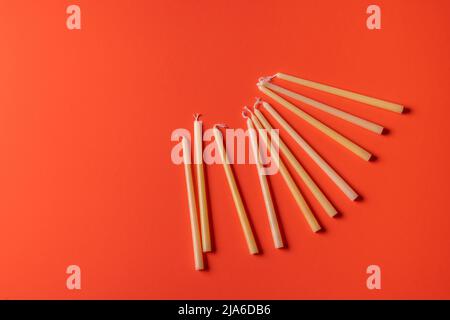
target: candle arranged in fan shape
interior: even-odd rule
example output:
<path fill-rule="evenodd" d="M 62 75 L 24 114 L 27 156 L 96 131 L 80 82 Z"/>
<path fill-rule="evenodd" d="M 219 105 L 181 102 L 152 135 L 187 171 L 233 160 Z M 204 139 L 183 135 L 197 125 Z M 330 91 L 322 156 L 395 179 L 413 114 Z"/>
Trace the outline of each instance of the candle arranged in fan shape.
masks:
<path fill-rule="evenodd" d="M 280 104 L 284 107 L 289 110 L 326 135 L 361 158 L 366 161 L 370 160 L 373 155 L 349 139 L 345 137 L 333 129 L 323 123 L 297 107 L 272 91 L 264 86 L 264 81 L 257 84 L 260 91 Z"/>
<path fill-rule="evenodd" d="M 295 182 L 292 176 L 289 172 L 282 159 L 278 157 L 275 157 L 279 171 L 288 187 L 298 206 L 301 212 L 305 218 L 309 226 L 313 232 L 317 232 L 321 230 L 321 226 L 316 219 L 309 206 Z M 251 118 L 254 125 L 259 131 L 264 129 L 259 121 L 253 113 Z M 261 135 L 262 141 L 266 147 L 270 145 L 267 135 Z"/>
<path fill-rule="evenodd" d="M 305 141 L 299 133 L 295 131 L 283 117 L 267 102 L 263 101 L 262 104 L 263 108 L 269 112 L 269 113 L 294 140 L 329 177 L 348 198 L 353 201 L 357 199 L 358 195 L 354 189 L 321 157 L 310 145 L 309 143 Z"/>
<path fill-rule="evenodd" d="M 224 147 L 223 135 L 219 129 L 219 125 L 215 125 L 213 131 L 214 131 L 215 143 L 216 143 L 226 176 L 229 187 L 232 194 L 233 199 L 238 215 L 240 222 L 247 244 L 250 254 L 257 254 L 259 250 L 258 249 L 248 217 L 238 188 L 235 179 L 234 175 L 230 166 L 229 158 L 227 153 Z"/>
<path fill-rule="evenodd" d="M 274 244 L 276 248 L 281 248 L 284 246 L 279 227 L 278 221 L 266 175 L 265 175 L 263 167 L 261 161 L 261 156 L 259 150 L 256 131 L 252 123 L 252 120 L 246 116 L 243 117 L 246 118 L 246 121 L 249 134 L 251 149 L 256 165 L 259 180 L 262 192 L 267 213 L 270 227 Z M 245 114 L 243 111 L 243 116 Z"/>
<path fill-rule="evenodd" d="M 275 77 L 307 87 L 328 93 L 345 98 L 390 111 L 398 113 L 402 113 L 404 110 L 404 106 L 399 104 L 390 102 L 375 98 L 353 92 L 346 90 L 341 89 L 327 85 L 293 76 L 282 73 L 277 73 Z"/>
<path fill-rule="evenodd" d="M 262 85 L 273 91 L 277 92 L 318 109 L 322 111 L 344 120 L 361 127 L 378 134 L 382 134 L 384 129 L 383 127 L 370 121 L 366 120 L 343 111 L 323 103 L 317 101 L 284 88 L 266 81 L 262 83 Z"/>
<path fill-rule="evenodd" d="M 282 137 L 278 137 L 279 143 L 279 148 L 281 152 L 298 174 L 325 211 L 330 217 L 334 217 L 337 213 L 337 211 L 328 199 L 317 185 L 312 178 L 299 162 L 291 151 L 281 138 Z M 273 128 L 268 121 L 264 116 L 260 110 L 259 111 L 255 105 L 254 113 L 264 128 L 270 132 L 273 132 Z"/>

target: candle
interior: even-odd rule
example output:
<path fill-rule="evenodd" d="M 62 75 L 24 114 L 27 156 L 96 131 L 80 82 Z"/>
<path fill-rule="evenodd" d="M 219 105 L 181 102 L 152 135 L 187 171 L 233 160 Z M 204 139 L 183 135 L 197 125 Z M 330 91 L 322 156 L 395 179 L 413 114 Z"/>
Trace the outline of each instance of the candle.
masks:
<path fill-rule="evenodd" d="M 286 121 L 271 105 L 266 102 L 262 102 L 264 109 L 268 111 L 271 115 L 289 134 L 298 144 L 313 160 L 330 178 L 347 197 L 351 200 L 355 200 L 359 196 L 336 171 L 314 150 Z"/>
<path fill-rule="evenodd" d="M 290 163 L 300 177 L 316 199 L 320 204 L 327 214 L 331 217 L 335 216 L 337 213 L 337 211 L 311 177 L 299 162 L 291 151 L 281 138 L 279 138 L 279 148 L 283 154 Z M 256 116 L 261 123 L 264 128 L 270 132 L 272 132 L 273 128 L 261 112 L 255 107 L 254 112 Z"/>
<path fill-rule="evenodd" d="M 279 73 L 275 76 L 281 79 L 292 82 L 311 88 L 325 92 L 356 101 L 380 108 L 398 113 L 402 113 L 404 109 L 404 106 L 394 103 L 385 101 L 360 94 L 345 90 L 326 85 L 303 79 L 285 74 Z"/>
<path fill-rule="evenodd" d="M 287 169 L 281 158 L 275 156 L 276 165 L 278 166 L 279 170 L 289 189 L 306 220 L 313 232 L 318 232 L 321 228 L 321 227 L 316 219 L 309 206 L 302 195 L 299 189 L 291 175 Z M 251 118 L 255 127 L 259 130 L 263 130 L 262 126 L 253 113 Z M 268 138 L 265 134 L 260 135 L 265 146 L 269 146 Z"/>
<path fill-rule="evenodd" d="M 367 151 L 362 148 L 350 140 L 324 124 L 318 120 L 311 116 L 305 112 L 299 109 L 294 105 L 273 92 L 260 83 L 258 86 L 259 90 L 276 101 L 289 110 L 294 113 L 314 127 L 322 132 L 343 146 L 351 151 L 358 156 L 367 161 L 369 161 L 372 155 Z"/>
<path fill-rule="evenodd" d="M 194 117 L 194 152 L 197 176 L 198 197 L 200 216 L 200 220 L 202 240 L 202 244 L 203 252 L 211 252 L 211 244 L 208 212 L 205 182 L 203 162 L 203 146 L 202 142 L 203 138 L 202 129 L 202 121 L 198 120 L 200 115 L 196 114 Z"/>
<path fill-rule="evenodd" d="M 354 124 L 378 134 L 382 133 L 384 128 L 379 125 L 348 113 L 312 99 L 296 93 L 279 86 L 266 81 L 266 82 L 261 83 L 266 87 L 276 92 L 283 94 L 296 100 L 304 103 L 330 114 Z"/>
<path fill-rule="evenodd" d="M 241 196 L 238 189 L 231 167 L 230 167 L 228 155 L 224 148 L 223 137 L 218 127 L 220 125 L 215 125 L 213 130 L 216 144 L 218 148 L 219 153 L 225 172 L 228 184 L 230 188 L 235 205 L 238 215 L 244 234 L 250 254 L 258 254 L 258 249 L 254 237 Z"/>
<path fill-rule="evenodd" d="M 202 252 L 200 235 L 197 217 L 196 202 L 194 191 L 194 187 L 192 175 L 191 164 L 191 156 L 189 139 L 184 135 L 182 139 L 183 154 L 186 182 L 188 198 L 190 215 L 192 239 L 194 252 L 195 270 L 200 270 L 204 269 Z"/>
<path fill-rule="evenodd" d="M 276 214 L 272 199 L 271 194 L 266 175 L 264 173 L 264 169 L 260 161 L 260 153 L 258 148 L 257 137 L 256 132 L 252 123 L 252 120 L 245 115 L 243 111 L 243 115 L 246 119 L 250 139 L 251 149 L 253 156 L 255 160 L 260 184 L 263 195 L 271 231 L 274 244 L 276 248 L 281 248 L 284 246 L 280 231 Z"/>

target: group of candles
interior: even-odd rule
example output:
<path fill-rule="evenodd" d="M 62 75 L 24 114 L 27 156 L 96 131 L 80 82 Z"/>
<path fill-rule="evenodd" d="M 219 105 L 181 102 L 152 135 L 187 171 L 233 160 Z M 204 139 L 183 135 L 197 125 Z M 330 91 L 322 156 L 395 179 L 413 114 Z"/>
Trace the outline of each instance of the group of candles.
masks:
<path fill-rule="evenodd" d="M 270 190 L 261 160 L 261 155 L 257 137 L 257 133 L 264 129 L 271 134 L 260 134 L 260 141 L 267 146 L 275 142 L 283 158 L 279 157 L 274 158 L 279 171 L 307 222 L 313 232 L 319 231 L 321 227 L 284 162 L 287 161 L 302 180 L 326 213 L 331 217 L 336 215 L 337 211 L 281 138 L 274 136 L 273 127 L 258 107 L 262 107 L 294 140 L 317 165 L 352 202 L 357 199 L 358 195 L 351 187 L 300 135 L 270 104 L 258 98 L 252 111 L 246 106 L 242 114 L 246 121 L 249 134 L 251 151 L 255 160 L 261 189 L 275 247 L 280 248 L 284 247 Z M 262 93 L 301 118 L 308 123 L 364 160 L 369 161 L 372 154 L 277 94 L 283 95 L 347 121 L 377 134 L 382 134 L 384 127 L 346 112 L 291 91 L 272 83 L 272 79 L 276 78 L 387 110 L 401 114 L 405 108 L 401 105 L 389 102 L 281 73 L 268 77 L 260 78 L 257 87 Z M 211 239 L 209 227 L 208 210 L 203 164 L 202 123 L 196 114 L 194 124 L 194 160 L 197 176 L 197 198 L 195 196 L 191 164 L 190 140 L 186 137 L 182 138 L 184 164 L 189 205 L 192 238 L 194 250 L 195 270 L 204 270 L 203 253 L 211 252 Z M 250 254 L 258 254 L 258 249 L 248 217 L 233 173 L 220 129 L 224 125 L 215 125 L 213 129 L 215 140 L 244 235 Z M 197 207 L 197 200 L 200 213 L 200 228 L 198 222 Z"/>

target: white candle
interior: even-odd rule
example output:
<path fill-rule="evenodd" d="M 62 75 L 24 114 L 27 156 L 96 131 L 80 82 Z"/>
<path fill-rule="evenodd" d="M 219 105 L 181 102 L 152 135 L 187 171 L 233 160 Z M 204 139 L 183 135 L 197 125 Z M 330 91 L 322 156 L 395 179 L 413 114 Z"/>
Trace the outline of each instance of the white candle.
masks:
<path fill-rule="evenodd" d="M 276 92 L 283 94 L 296 100 L 304 103 L 337 117 L 359 126 L 366 129 L 378 134 L 382 133 L 384 129 L 383 127 L 370 121 L 361 118 L 348 113 L 323 103 L 317 101 L 302 95 L 296 93 L 274 84 L 267 82 L 261 83 L 266 87 Z"/>
<path fill-rule="evenodd" d="M 211 244 L 209 224 L 208 210 L 206 192 L 204 171 L 203 162 L 203 145 L 202 141 L 203 136 L 202 131 L 202 121 L 198 121 L 199 115 L 195 115 L 194 128 L 194 152 L 197 176 L 198 199 L 199 203 L 200 219 L 203 252 L 211 252 Z"/>
<path fill-rule="evenodd" d="M 311 177 L 308 173 L 299 162 L 291 151 L 281 138 L 279 136 L 279 148 L 283 154 L 293 167 L 319 203 L 320 203 L 322 207 L 329 216 L 332 217 L 336 215 L 337 211 Z M 255 108 L 254 112 L 256 116 L 259 120 L 264 128 L 272 133 L 273 128 L 264 116 L 259 110 Z"/>
<path fill-rule="evenodd" d="M 380 108 L 398 113 L 402 113 L 404 109 L 404 106 L 394 103 L 385 101 L 360 94 L 326 85 L 296 77 L 281 73 L 279 73 L 275 76 L 281 79 L 292 82 L 311 88 L 332 94 L 349 99 L 367 104 L 373 106 Z"/>
<path fill-rule="evenodd" d="M 284 246 L 280 231 L 278 222 L 277 217 L 273 203 L 271 194 L 266 175 L 263 173 L 264 169 L 260 161 L 260 154 L 257 141 L 257 137 L 255 129 L 252 123 L 251 119 L 245 116 L 249 133 L 251 148 L 252 153 L 255 160 L 260 184 L 263 195 L 271 231 L 274 244 L 276 248 L 281 248 Z"/>
<path fill-rule="evenodd" d="M 275 156 L 274 158 L 281 174 L 287 185 L 297 204 L 313 232 L 317 232 L 322 228 L 319 224 L 302 194 L 281 158 Z M 264 129 L 254 114 L 252 114 L 251 118 L 255 127 L 259 130 Z M 267 135 L 261 135 L 262 141 L 266 147 L 270 145 Z"/>
<path fill-rule="evenodd" d="M 330 178 L 338 187 L 350 200 L 354 201 L 359 196 L 338 173 L 316 152 L 288 123 L 271 105 L 266 102 L 262 102 L 263 107 L 268 111 L 271 115 L 289 134 L 297 143 L 313 160 Z"/>
<path fill-rule="evenodd" d="M 372 156 L 370 153 L 350 140 L 329 127 L 305 112 L 299 109 L 294 105 L 281 97 L 260 83 L 258 86 L 259 90 L 271 98 L 279 103 L 287 109 L 294 113 L 301 118 L 317 129 L 349 150 L 364 160 L 369 161 Z"/>
<path fill-rule="evenodd" d="M 232 171 L 231 167 L 230 167 L 228 155 L 224 148 L 223 138 L 222 134 L 216 125 L 213 130 L 216 144 L 218 148 L 221 159 L 225 172 L 228 184 L 231 191 L 240 222 L 242 227 L 247 244 L 250 254 L 257 254 L 258 250 L 254 236 L 248 219 L 247 214 Z"/>
<path fill-rule="evenodd" d="M 201 270 L 204 268 L 202 251 L 200 235 L 197 216 L 196 201 L 194 193 L 194 186 L 193 182 L 191 164 L 191 160 L 190 143 L 187 137 L 183 136 L 182 140 L 183 152 L 183 156 L 185 172 L 187 192 L 188 198 L 190 217 L 192 238 L 194 255 L 195 267 L 196 270 Z"/>

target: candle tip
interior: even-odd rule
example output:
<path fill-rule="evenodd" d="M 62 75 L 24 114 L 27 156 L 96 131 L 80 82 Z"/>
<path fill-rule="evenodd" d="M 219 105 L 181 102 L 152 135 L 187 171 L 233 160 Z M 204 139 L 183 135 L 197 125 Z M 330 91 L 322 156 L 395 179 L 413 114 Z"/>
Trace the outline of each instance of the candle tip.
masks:
<path fill-rule="evenodd" d="M 193 116 L 195 121 L 198 121 L 199 117 L 200 119 L 201 114 L 199 113 L 195 113 Z"/>
<path fill-rule="evenodd" d="M 271 76 L 260 77 L 258 80 L 258 85 L 263 85 L 264 83 L 269 82 L 278 75 L 276 74 Z"/>
<path fill-rule="evenodd" d="M 252 115 L 252 111 L 247 107 L 249 106 L 244 106 L 244 108 L 242 112 L 242 115 L 244 119 L 249 119 L 251 115 Z M 250 116 L 246 115 L 249 114 Z"/>
<path fill-rule="evenodd" d="M 258 97 L 255 97 L 255 102 L 253 106 L 254 109 L 257 110 L 258 110 L 260 104 L 263 103 L 262 99 Z"/>
<path fill-rule="evenodd" d="M 247 111 L 248 107 L 246 106 L 245 106 L 241 113 L 241 114 L 244 119 L 249 119 L 249 116 L 247 116 Z"/>

